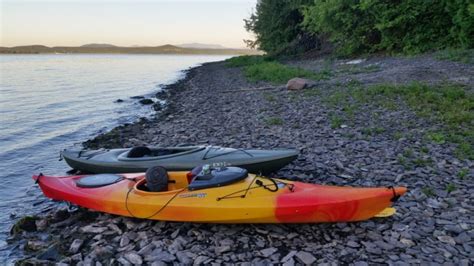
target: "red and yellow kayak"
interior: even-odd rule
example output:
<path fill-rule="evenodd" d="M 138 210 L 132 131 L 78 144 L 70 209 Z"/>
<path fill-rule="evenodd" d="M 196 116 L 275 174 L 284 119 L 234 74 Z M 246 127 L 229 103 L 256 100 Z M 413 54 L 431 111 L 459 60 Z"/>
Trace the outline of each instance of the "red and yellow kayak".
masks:
<path fill-rule="evenodd" d="M 189 222 L 220 223 L 307 223 L 330 222 L 346 222 L 366 220 L 375 216 L 391 206 L 394 200 L 405 193 L 407 189 L 403 187 L 389 188 L 360 188 L 329 186 L 319 185 L 275 179 L 271 179 L 250 174 L 246 178 L 234 183 L 223 186 L 194 190 L 189 190 L 189 183 L 188 172 L 168 172 L 169 179 L 168 190 L 164 192 L 150 192 L 143 189 L 146 180 L 144 173 L 134 174 L 122 174 L 116 182 L 105 186 L 88 188 L 76 185 L 85 176 L 69 176 L 59 177 L 38 175 L 33 176 L 46 196 L 55 200 L 67 201 L 77 205 L 99 211 L 118 215 L 159 220 Z"/>

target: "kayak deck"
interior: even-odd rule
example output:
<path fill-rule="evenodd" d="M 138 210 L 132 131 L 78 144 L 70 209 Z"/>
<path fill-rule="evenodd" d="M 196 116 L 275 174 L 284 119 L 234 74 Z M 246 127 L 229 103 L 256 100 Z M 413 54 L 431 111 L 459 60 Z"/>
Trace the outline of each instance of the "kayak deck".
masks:
<path fill-rule="evenodd" d="M 208 164 L 226 166 L 236 166 L 244 168 L 250 172 L 259 173 L 270 173 L 278 170 L 290 163 L 297 158 L 298 154 L 297 150 L 287 149 L 267 150 L 245 149 L 237 149 L 212 146 L 196 146 L 192 147 L 152 147 L 146 148 L 152 153 L 138 157 L 129 157 L 130 153 L 133 149 L 90 150 L 62 150 L 61 155 L 71 168 L 88 173 L 131 173 L 144 172 L 149 168 L 155 166 L 161 166 L 170 171 L 183 171 L 190 170 L 199 165 Z M 151 156 L 158 150 L 174 151 L 169 154 L 157 154 L 157 156 Z"/>
<path fill-rule="evenodd" d="M 76 181 L 84 177 L 80 176 L 55 177 L 51 176 L 34 176 L 46 196 L 53 199 L 67 201 L 87 208 L 118 215 L 159 220 L 190 222 L 221 223 L 305 223 L 328 222 L 345 222 L 365 220 L 374 217 L 393 204 L 392 199 L 402 195 L 406 192 L 406 188 L 359 188 L 328 186 L 286 181 L 275 179 L 276 184 L 270 179 L 250 174 L 246 179 L 226 186 L 191 191 L 186 188 L 189 184 L 186 172 L 168 172 L 169 178 L 173 182 L 168 184 L 168 191 L 162 192 L 150 192 L 143 189 L 145 182 L 144 174 L 123 174 L 123 179 L 116 183 L 106 186 L 95 188 L 81 188 L 76 185 Z"/>

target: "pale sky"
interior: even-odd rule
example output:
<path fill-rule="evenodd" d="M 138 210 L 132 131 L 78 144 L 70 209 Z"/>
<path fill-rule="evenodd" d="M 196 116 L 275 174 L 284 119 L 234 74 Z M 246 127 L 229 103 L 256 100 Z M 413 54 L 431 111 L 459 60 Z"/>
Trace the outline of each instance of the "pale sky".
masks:
<path fill-rule="evenodd" d="M 148 0 L 135 1 L 131 0 L 61 0 L 0 0 L 0 46 L 10 46 L 40 44 L 48 46 L 77 46 L 89 43 L 107 43 L 122 46 L 142 45 L 147 46 L 154 46 L 166 44 L 179 44 L 195 42 L 210 44 L 219 44 L 229 47 L 237 48 L 246 46 L 241 40 L 251 38 L 250 34 L 245 31 L 243 19 L 249 16 L 256 4 L 257 0 Z"/>

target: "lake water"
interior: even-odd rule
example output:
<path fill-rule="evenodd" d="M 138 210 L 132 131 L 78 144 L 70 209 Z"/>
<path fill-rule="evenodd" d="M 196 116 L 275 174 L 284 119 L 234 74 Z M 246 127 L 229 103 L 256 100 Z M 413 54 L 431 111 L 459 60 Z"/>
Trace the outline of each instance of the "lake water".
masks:
<path fill-rule="evenodd" d="M 230 56 L 190 55 L 0 55 L 0 236 L 0 262 L 12 259 L 18 251 L 6 246 L 6 242 L 12 222 L 23 214 L 36 214 L 51 208 L 51 202 L 44 197 L 32 181 L 31 176 L 40 172 L 53 175 L 62 175 L 69 169 L 64 161 L 59 161 L 59 151 L 82 142 L 117 125 L 132 121 L 151 113 L 151 106 L 143 106 L 129 97 L 140 95 L 151 96 L 164 84 L 170 83 L 182 77 L 182 70 L 207 62 L 224 60 Z M 119 98 L 125 101 L 121 103 L 114 102 Z"/>

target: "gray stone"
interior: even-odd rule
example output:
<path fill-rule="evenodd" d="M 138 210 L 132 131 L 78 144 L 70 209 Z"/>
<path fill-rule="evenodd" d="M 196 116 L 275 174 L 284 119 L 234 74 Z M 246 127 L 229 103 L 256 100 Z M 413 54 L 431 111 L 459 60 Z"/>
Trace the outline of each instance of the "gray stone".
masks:
<path fill-rule="evenodd" d="M 193 263 L 193 260 L 185 253 L 187 252 L 180 251 L 176 253 L 176 257 L 180 263 L 185 265 L 189 265 Z"/>
<path fill-rule="evenodd" d="M 83 243 L 83 240 L 81 239 L 75 239 L 71 244 L 69 250 L 69 252 L 73 254 L 77 253 L 80 249 Z"/>
<path fill-rule="evenodd" d="M 227 252 L 231 250 L 231 246 L 225 245 L 227 246 L 221 246 L 215 247 L 215 250 L 216 254 L 220 255 L 221 254 Z"/>
<path fill-rule="evenodd" d="M 450 236 L 444 235 L 442 236 L 438 236 L 437 239 L 442 242 L 448 244 L 452 245 L 456 245 L 456 241 Z"/>
<path fill-rule="evenodd" d="M 279 261 L 283 263 L 293 258 L 293 256 L 298 252 L 296 251 L 290 251 L 287 255 L 283 257 L 283 258 Z"/>
<path fill-rule="evenodd" d="M 82 261 L 82 255 L 81 253 L 77 253 L 70 257 L 72 261 Z"/>
<path fill-rule="evenodd" d="M 178 229 L 174 231 L 171 235 L 171 238 L 176 238 L 178 235 L 180 231 L 179 227 Z"/>
<path fill-rule="evenodd" d="M 295 262 L 293 258 L 291 258 L 289 259 L 282 264 L 282 266 L 294 266 L 295 264 Z"/>
<path fill-rule="evenodd" d="M 279 249 L 271 247 L 269 248 L 265 248 L 267 249 L 260 250 L 260 254 L 264 257 L 269 257 Z"/>
<path fill-rule="evenodd" d="M 310 253 L 304 251 L 300 251 L 295 254 L 295 255 L 298 260 L 302 263 L 306 265 L 310 265 L 313 264 L 316 260 L 316 258 Z"/>
<path fill-rule="evenodd" d="M 80 227 L 80 232 L 85 233 L 91 233 L 98 234 L 102 233 L 107 230 L 107 227 L 103 227 L 91 225 L 88 225 L 81 228 Z"/>
<path fill-rule="evenodd" d="M 201 265 L 209 259 L 209 257 L 200 255 L 201 256 L 197 256 L 194 260 L 193 264 L 196 265 Z"/>
<path fill-rule="evenodd" d="M 39 240 L 28 240 L 26 244 L 25 249 L 32 251 L 38 251 L 44 249 L 46 246 L 47 248 L 47 243 L 44 242 Z"/>
<path fill-rule="evenodd" d="M 415 244 L 412 240 L 404 238 L 402 238 L 401 237 L 400 242 L 403 244 L 408 247 L 411 247 L 415 245 Z"/>
<path fill-rule="evenodd" d="M 119 243 L 120 247 L 122 247 L 127 246 L 130 242 L 130 240 L 126 234 L 122 235 L 122 236 L 120 240 L 120 245 Z"/>
<path fill-rule="evenodd" d="M 124 255 L 124 256 L 128 261 L 134 265 L 142 265 L 143 263 L 142 257 L 136 253 L 132 252 L 129 252 Z"/>
<path fill-rule="evenodd" d="M 154 245 L 153 244 L 149 244 L 145 246 L 138 251 L 138 254 L 141 255 L 146 255 L 152 252 L 154 248 Z"/>
<path fill-rule="evenodd" d="M 127 260 L 123 257 L 121 257 L 117 259 L 117 262 L 121 265 L 127 266 L 131 266 L 132 264 Z"/>
<path fill-rule="evenodd" d="M 353 248 L 356 248 L 361 247 L 359 246 L 361 245 L 356 242 L 351 240 L 347 242 L 346 245 Z"/>
<path fill-rule="evenodd" d="M 168 264 L 162 261 L 155 261 L 151 263 L 151 266 L 167 266 Z"/>
<path fill-rule="evenodd" d="M 148 261 L 156 261 L 173 262 L 176 258 L 175 256 L 166 251 L 164 251 L 160 249 L 156 249 L 148 255 L 145 256 L 145 260 Z"/>

